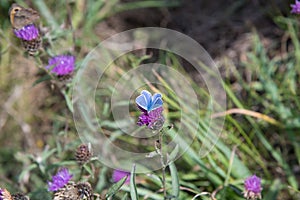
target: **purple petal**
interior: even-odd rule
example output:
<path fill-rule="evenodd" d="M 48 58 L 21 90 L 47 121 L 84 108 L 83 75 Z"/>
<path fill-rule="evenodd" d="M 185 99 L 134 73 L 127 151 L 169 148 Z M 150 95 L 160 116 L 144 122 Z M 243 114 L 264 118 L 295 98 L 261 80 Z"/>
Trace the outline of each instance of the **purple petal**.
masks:
<path fill-rule="evenodd" d="M 296 14 L 300 14 L 300 2 L 296 0 L 295 3 L 296 4 L 291 4 L 292 9 L 291 12 L 291 13 Z"/>
<path fill-rule="evenodd" d="M 163 108 L 164 107 L 160 107 L 156 109 L 149 112 L 143 112 L 139 117 L 139 119 L 137 123 L 140 126 L 146 125 L 149 128 L 154 130 L 158 130 L 162 127 L 164 122 L 164 118 L 162 114 Z"/>
<path fill-rule="evenodd" d="M 51 69 L 51 72 L 57 75 L 61 75 L 59 76 L 71 74 L 75 69 L 75 57 L 70 55 L 60 55 L 58 56 L 52 57 L 48 62 L 48 66 L 46 66 L 46 69 Z"/>
<path fill-rule="evenodd" d="M 72 173 L 71 175 L 68 170 L 69 169 L 63 168 L 57 174 L 52 177 L 52 182 L 48 181 L 48 190 L 51 191 L 56 191 L 61 188 L 65 186 L 69 181 L 72 177 Z"/>
<path fill-rule="evenodd" d="M 127 176 L 125 183 L 125 184 L 129 184 L 130 182 L 130 173 L 128 172 L 123 171 L 119 170 L 114 170 L 113 173 L 112 177 L 114 182 L 116 182 L 120 181 L 123 177 Z"/>
<path fill-rule="evenodd" d="M 16 28 L 14 31 L 14 33 L 17 37 L 22 39 L 25 40 L 29 41 L 37 38 L 38 36 L 39 38 L 39 32 L 37 28 L 36 28 L 34 24 L 30 24 L 26 26 L 25 26 L 22 28 L 17 30 Z"/>
<path fill-rule="evenodd" d="M 246 191 L 250 191 L 256 194 L 260 193 L 262 189 L 261 186 L 261 179 L 255 175 L 254 175 L 252 176 L 251 176 L 246 179 L 244 183 L 245 189 Z"/>

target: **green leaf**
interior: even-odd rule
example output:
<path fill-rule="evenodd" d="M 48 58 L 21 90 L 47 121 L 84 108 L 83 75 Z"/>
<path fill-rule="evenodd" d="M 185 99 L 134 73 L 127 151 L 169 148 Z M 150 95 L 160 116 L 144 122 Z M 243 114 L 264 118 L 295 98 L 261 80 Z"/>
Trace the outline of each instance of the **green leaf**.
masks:
<path fill-rule="evenodd" d="M 128 176 L 123 177 L 120 181 L 119 181 L 111 186 L 108 191 L 106 195 L 106 198 L 108 198 L 116 194 L 120 189 L 125 182 Z"/>
<path fill-rule="evenodd" d="M 179 151 L 179 145 L 176 145 L 176 146 L 169 156 L 168 157 L 168 162 L 173 162 L 175 159 Z"/>
<path fill-rule="evenodd" d="M 51 80 L 51 76 L 47 74 L 48 75 L 43 76 L 35 81 L 32 86 L 36 86 L 38 84 L 45 81 Z"/>
<path fill-rule="evenodd" d="M 83 164 L 83 168 L 90 174 L 92 179 L 94 179 L 94 173 L 92 169 L 90 168 L 91 167 L 85 164 L 84 166 Z"/>
<path fill-rule="evenodd" d="M 164 200 L 164 198 L 161 194 L 157 194 L 156 191 L 153 191 L 149 189 L 139 188 L 138 191 L 139 195 L 142 196 L 146 196 L 149 198 L 147 199 L 163 200 Z M 128 187 L 130 186 L 125 185 L 122 187 L 122 191 L 126 191 L 129 192 L 132 190 Z"/>
<path fill-rule="evenodd" d="M 54 164 L 54 165 L 59 166 L 64 166 L 62 167 L 67 166 L 72 166 L 77 164 L 77 162 L 73 160 L 65 160 L 67 161 L 62 161 Z"/>
<path fill-rule="evenodd" d="M 108 169 L 108 168 L 104 166 L 98 176 L 98 181 L 94 189 L 96 190 L 94 191 L 101 191 L 105 188 L 106 188 L 107 183 L 108 184 L 106 180 L 106 176 Z"/>
<path fill-rule="evenodd" d="M 73 114 L 74 110 L 72 100 L 71 100 L 69 95 L 64 89 L 62 92 L 65 98 L 67 106 L 68 106 L 69 109 Z"/>
<path fill-rule="evenodd" d="M 135 169 L 136 165 L 134 164 L 132 168 L 130 180 L 130 195 L 132 200 L 138 200 L 138 196 L 135 182 Z"/>
<path fill-rule="evenodd" d="M 25 175 L 36 168 L 37 168 L 37 165 L 36 164 L 32 164 L 30 165 L 25 169 L 22 171 L 18 178 L 19 182 L 22 180 Z"/>
<path fill-rule="evenodd" d="M 275 179 L 271 186 L 270 187 L 269 191 L 268 192 L 264 197 L 263 195 L 263 199 L 268 200 L 270 200 L 277 199 L 278 195 L 282 189 L 283 188 L 282 183 L 279 179 Z"/>
<path fill-rule="evenodd" d="M 179 180 L 177 170 L 175 165 L 174 162 L 171 162 L 169 165 L 170 172 L 172 180 L 172 195 L 176 200 L 179 196 L 179 190 L 180 192 L 179 185 Z"/>
<path fill-rule="evenodd" d="M 122 200 L 128 200 L 128 193 L 127 193 L 123 196 Z"/>
<path fill-rule="evenodd" d="M 52 149 L 49 151 L 45 151 L 47 150 L 43 151 L 41 158 L 42 156 L 42 161 L 46 161 L 50 156 L 54 154 L 57 150 L 56 148 Z"/>

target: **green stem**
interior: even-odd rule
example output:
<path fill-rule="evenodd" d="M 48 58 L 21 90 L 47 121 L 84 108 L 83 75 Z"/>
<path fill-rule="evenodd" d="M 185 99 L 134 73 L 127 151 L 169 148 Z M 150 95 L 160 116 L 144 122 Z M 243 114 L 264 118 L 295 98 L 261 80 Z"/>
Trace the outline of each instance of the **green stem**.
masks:
<path fill-rule="evenodd" d="M 164 197 L 165 200 L 167 198 L 166 183 L 166 175 L 165 171 L 166 167 L 164 160 L 163 147 L 163 133 L 161 132 L 159 132 L 159 150 L 158 152 L 160 155 L 162 167 L 162 185 Z"/>
<path fill-rule="evenodd" d="M 38 65 L 38 67 L 44 71 L 46 71 L 46 72 L 51 78 L 51 79 L 55 80 L 56 79 L 53 75 L 52 73 L 51 75 L 51 72 L 45 69 L 43 65 L 43 63 L 40 57 L 38 56 L 36 56 L 34 57 L 36 62 Z"/>

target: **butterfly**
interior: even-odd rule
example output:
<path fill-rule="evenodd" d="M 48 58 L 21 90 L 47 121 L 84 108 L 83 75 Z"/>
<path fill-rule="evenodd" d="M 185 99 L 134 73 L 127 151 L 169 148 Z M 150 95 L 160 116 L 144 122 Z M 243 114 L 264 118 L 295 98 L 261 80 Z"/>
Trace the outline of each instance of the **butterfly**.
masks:
<path fill-rule="evenodd" d="M 37 28 L 35 28 L 34 22 L 38 20 L 39 16 L 38 12 L 30 8 L 25 8 L 15 3 L 10 7 L 9 11 L 10 21 L 15 33 L 19 33 L 21 38 L 22 44 L 25 49 L 30 55 L 34 55 L 37 52 L 41 45 L 41 38 L 40 36 Z M 31 31 L 35 31 L 35 38 L 31 39 L 26 38 L 29 37 Z M 28 29 L 32 30 L 28 32 Z"/>
<path fill-rule="evenodd" d="M 150 92 L 146 90 L 143 90 L 140 95 L 136 98 L 136 104 L 142 109 L 148 112 L 149 112 L 156 109 L 160 107 L 162 107 L 163 103 L 162 99 L 162 95 L 158 93 L 156 93 L 152 96 Z"/>
<path fill-rule="evenodd" d="M 9 10 L 9 14 L 11 23 L 14 29 L 20 29 L 27 25 L 34 23 L 35 21 L 39 19 L 39 15 L 38 12 L 30 8 L 25 8 L 15 3 L 14 3 Z"/>

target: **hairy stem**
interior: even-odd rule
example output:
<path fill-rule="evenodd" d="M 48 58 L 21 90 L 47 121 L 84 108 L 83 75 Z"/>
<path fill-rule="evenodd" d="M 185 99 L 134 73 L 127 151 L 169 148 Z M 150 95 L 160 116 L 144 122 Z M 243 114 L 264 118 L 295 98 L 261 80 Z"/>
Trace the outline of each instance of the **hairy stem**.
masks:
<path fill-rule="evenodd" d="M 159 147 L 159 151 L 158 151 L 160 155 L 162 167 L 162 186 L 164 195 L 164 199 L 168 198 L 167 197 L 166 184 L 166 171 L 165 173 L 166 166 L 164 161 L 163 146 L 163 135 L 160 131 L 159 136 L 159 141 L 158 139 Z"/>

